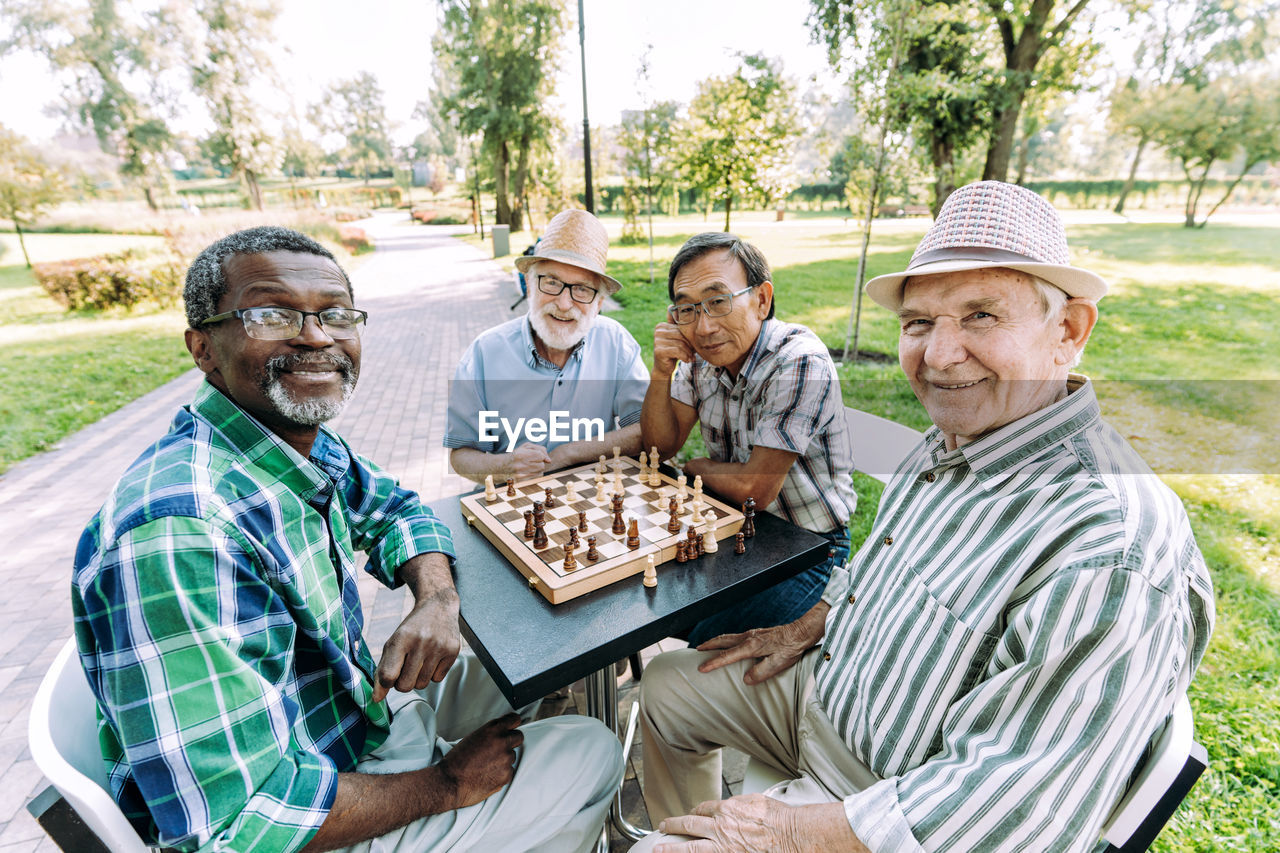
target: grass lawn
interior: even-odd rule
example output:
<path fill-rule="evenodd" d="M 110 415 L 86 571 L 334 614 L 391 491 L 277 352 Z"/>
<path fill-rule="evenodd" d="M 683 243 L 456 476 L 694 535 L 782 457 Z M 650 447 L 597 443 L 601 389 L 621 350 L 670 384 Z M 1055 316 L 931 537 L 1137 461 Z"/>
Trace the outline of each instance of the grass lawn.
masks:
<path fill-rule="evenodd" d="M 1161 224 L 1111 224 L 1068 227 L 1075 262 L 1095 269 L 1112 284 L 1081 370 L 1095 379 L 1105 416 L 1123 432 L 1183 500 L 1214 579 L 1219 617 L 1211 645 L 1190 692 L 1199 739 L 1209 751 L 1210 767 L 1153 849 L 1166 850 L 1280 850 L 1280 472 L 1274 417 L 1280 410 L 1280 348 L 1273 333 L 1280 325 L 1280 229 L 1212 224 L 1202 231 Z M 843 349 L 853 293 L 857 245 L 851 226 L 828 219 L 778 225 L 761 220 L 735 223 L 735 230 L 761 247 L 772 264 L 779 317 L 811 327 L 835 350 Z M 896 366 L 896 318 L 865 300 L 859 349 L 879 357 L 840 366 L 846 403 L 923 429 L 929 422 Z M 665 226 L 655 244 L 657 280 L 649 284 L 649 247 L 611 246 L 610 272 L 625 284 L 615 318 L 631 329 L 649 356 L 653 328 L 668 302 L 664 270 L 684 238 L 715 223 L 688 222 L 688 232 Z M 867 277 L 904 267 L 927 222 L 898 221 L 875 226 Z M 865 537 L 881 490 L 874 480 L 856 475 L 861 502 L 852 526 L 855 543 Z"/>

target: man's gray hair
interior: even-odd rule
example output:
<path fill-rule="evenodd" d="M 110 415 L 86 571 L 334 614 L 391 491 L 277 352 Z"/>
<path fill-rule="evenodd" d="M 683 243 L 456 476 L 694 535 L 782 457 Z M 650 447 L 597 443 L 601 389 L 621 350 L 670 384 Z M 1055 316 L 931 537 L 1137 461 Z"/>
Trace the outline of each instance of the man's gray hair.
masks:
<path fill-rule="evenodd" d="M 310 237 L 294 230 L 277 226 L 260 226 L 239 231 L 223 237 L 204 249 L 192 262 L 187 272 L 183 295 L 189 327 L 196 329 L 207 319 L 217 313 L 216 307 L 228 288 L 223 268 L 224 260 L 234 254 L 252 255 L 278 251 L 284 251 L 311 254 L 327 258 L 337 266 L 342 275 L 350 295 L 351 287 L 349 278 L 331 252 Z"/>
<path fill-rule="evenodd" d="M 1035 275 L 1028 273 L 1024 273 L 1029 277 L 1040 303 L 1043 317 L 1046 321 L 1056 316 L 1066 304 L 1070 298 L 1068 294 L 1057 286 Z M 1083 359 L 1083 346 L 1069 366 L 1073 368 L 1079 365 Z"/>

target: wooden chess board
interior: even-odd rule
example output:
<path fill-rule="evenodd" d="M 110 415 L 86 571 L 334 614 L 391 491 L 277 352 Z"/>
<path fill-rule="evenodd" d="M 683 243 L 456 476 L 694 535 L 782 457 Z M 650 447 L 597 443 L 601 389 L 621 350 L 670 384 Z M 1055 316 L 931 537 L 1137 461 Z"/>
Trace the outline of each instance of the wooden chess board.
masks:
<path fill-rule="evenodd" d="M 618 459 L 624 491 L 623 520 L 627 526 L 632 518 L 637 519 L 640 544 L 637 550 L 627 548 L 627 533 L 614 534 L 611 501 L 615 480 L 613 459 L 608 460 L 604 477 L 605 502 L 596 503 L 596 462 L 515 484 L 516 497 L 507 497 L 505 483 L 496 486 L 497 499 L 490 504 L 482 491 L 462 498 L 462 515 L 508 558 L 539 592 L 555 605 L 644 571 L 650 553 L 658 566 L 676 557 L 676 541 L 686 538 L 692 511 L 692 486 L 687 485 L 679 533 L 668 532 L 669 513 L 665 499 L 661 510 L 656 503 L 661 488 L 674 495 L 678 482 L 659 473 L 660 485 L 655 487 L 639 480 L 639 461 L 625 456 Z M 531 509 L 535 500 L 543 501 L 547 486 L 553 490 L 557 506 L 544 510 L 548 547 L 538 550 L 523 535 L 525 527 L 524 511 Z M 744 523 L 741 511 L 703 494 L 701 512 L 715 511 L 714 534 L 718 541 L 734 535 Z M 586 513 L 587 532 L 579 532 L 580 545 L 574 552 L 578 568 L 565 572 L 563 566 L 570 525 L 577 527 L 579 510 Z M 594 563 L 586 560 L 588 536 L 595 536 L 599 557 Z M 574 483 L 580 500 L 569 505 L 563 500 L 570 482 Z"/>

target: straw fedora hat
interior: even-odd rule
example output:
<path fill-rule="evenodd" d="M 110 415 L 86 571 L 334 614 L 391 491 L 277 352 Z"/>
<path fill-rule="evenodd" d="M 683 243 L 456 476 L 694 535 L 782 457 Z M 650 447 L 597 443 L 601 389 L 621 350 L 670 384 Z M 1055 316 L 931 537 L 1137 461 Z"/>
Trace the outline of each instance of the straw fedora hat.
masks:
<path fill-rule="evenodd" d="M 896 312 L 901 307 L 903 282 L 907 277 L 999 266 L 1032 274 L 1060 288 L 1070 296 L 1098 300 L 1107 292 L 1107 283 L 1095 273 L 1070 265 L 1064 228 L 1058 213 L 1046 199 L 1022 186 L 996 181 L 982 181 L 959 188 L 948 197 L 937 218 L 916 249 L 906 271 L 878 276 L 866 283 L 865 292 L 877 303 Z"/>
<path fill-rule="evenodd" d="M 549 222 L 532 255 L 522 256 L 515 261 L 516 268 L 523 274 L 538 260 L 550 260 L 574 266 L 596 274 L 604 281 L 607 294 L 616 293 L 621 287 L 621 283 L 606 274 L 605 267 L 609 238 L 603 225 L 592 213 L 579 209 L 569 209 L 559 213 Z"/>

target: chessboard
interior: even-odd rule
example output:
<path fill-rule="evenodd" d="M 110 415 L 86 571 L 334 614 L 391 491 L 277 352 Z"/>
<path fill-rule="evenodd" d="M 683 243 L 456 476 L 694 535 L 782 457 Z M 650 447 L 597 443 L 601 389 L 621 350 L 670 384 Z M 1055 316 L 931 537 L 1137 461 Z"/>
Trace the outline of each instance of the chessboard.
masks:
<path fill-rule="evenodd" d="M 659 486 L 640 479 L 641 464 L 629 456 L 608 459 L 602 476 L 605 501 L 597 501 L 597 471 L 601 464 L 593 463 L 514 484 L 515 497 L 508 496 L 506 483 L 495 486 L 496 499 L 488 502 L 483 491 L 461 498 L 463 516 L 509 559 L 513 566 L 527 578 L 530 585 L 555 605 L 644 571 L 649 553 L 654 555 L 657 566 L 676 558 L 677 541 L 687 540 L 693 511 L 693 489 L 685 483 L 686 498 L 678 515 L 680 531 L 669 532 L 669 501 L 681 488 L 677 481 L 658 472 Z M 742 512 L 702 493 L 700 506 L 706 532 L 712 532 L 717 540 L 733 537 L 743 524 Z M 638 548 L 628 548 L 628 530 L 616 535 L 612 530 L 614 519 L 612 500 L 618 471 L 622 486 L 622 518 L 627 529 L 634 518 L 639 535 Z M 547 546 L 535 549 L 533 540 L 525 537 L 525 510 L 532 510 L 535 501 L 542 503 Z M 579 529 L 574 569 L 564 569 L 570 525 Z M 588 560 L 588 536 L 596 539 L 597 560 Z M 579 499 L 573 503 L 565 500 L 571 484 Z M 548 488 L 554 497 L 554 507 L 545 507 Z M 585 515 L 586 532 L 581 531 L 579 512 Z M 714 522 L 706 523 L 710 511 L 715 514 Z"/>

